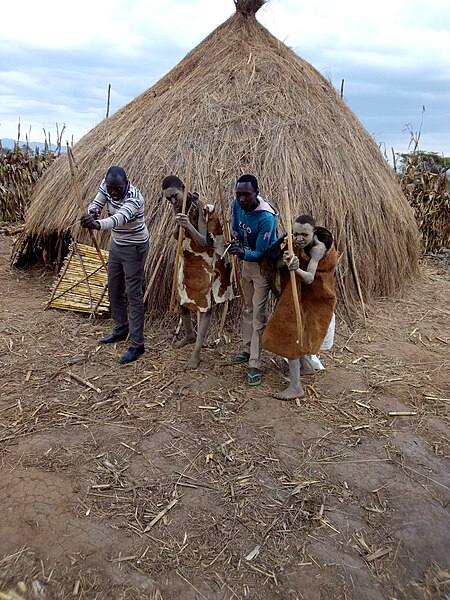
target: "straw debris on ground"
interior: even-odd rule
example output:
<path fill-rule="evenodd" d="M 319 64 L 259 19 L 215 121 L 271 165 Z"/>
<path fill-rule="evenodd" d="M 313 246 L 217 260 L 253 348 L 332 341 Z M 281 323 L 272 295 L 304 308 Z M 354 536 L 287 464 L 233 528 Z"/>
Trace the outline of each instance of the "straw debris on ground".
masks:
<path fill-rule="evenodd" d="M 3 346 L 0 412 L 0 431 L 3 515 L 0 540 L 0 592 L 18 592 L 20 581 L 38 597 L 52 598 L 212 599 L 354 599 L 443 600 L 449 592 L 448 573 L 449 425 L 449 312 L 444 302 L 450 291 L 449 275 L 435 259 L 422 263 L 420 277 L 401 294 L 369 304 L 365 328 L 362 322 L 352 331 L 339 319 L 334 349 L 322 357 L 326 371 L 304 379 L 307 398 L 284 403 L 270 396 L 286 382 L 282 361 L 264 353 L 264 381 L 258 390 L 247 388 L 245 366 L 230 366 L 227 359 L 240 348 L 234 332 L 227 330 L 228 343 L 216 343 L 212 333 L 198 371 L 183 371 L 188 349 L 175 351 L 172 346 L 177 318 L 146 324 L 147 351 L 141 360 L 121 368 L 117 363 L 122 347 L 101 347 L 96 340 L 110 330 L 110 321 L 67 311 L 43 310 L 54 275 L 41 270 L 19 271 L 6 265 L 12 238 L 0 239 L 7 302 L 0 321 L 0 340 Z"/>

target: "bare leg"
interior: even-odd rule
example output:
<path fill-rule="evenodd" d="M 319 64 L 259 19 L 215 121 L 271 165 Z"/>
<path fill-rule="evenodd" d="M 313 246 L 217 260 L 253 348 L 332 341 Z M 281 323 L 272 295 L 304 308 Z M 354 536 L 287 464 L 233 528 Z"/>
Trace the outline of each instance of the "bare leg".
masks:
<path fill-rule="evenodd" d="M 311 375 L 315 374 L 316 371 L 310 359 L 309 355 L 305 355 L 300 358 L 301 368 L 301 375 Z"/>
<path fill-rule="evenodd" d="M 200 313 L 200 319 L 196 341 L 194 349 L 192 354 L 188 362 L 185 367 L 185 369 L 193 369 L 197 368 L 200 362 L 200 352 L 207 334 L 209 327 L 211 319 L 211 311 L 209 311 Z"/>
<path fill-rule="evenodd" d="M 283 400 L 287 400 L 305 397 L 305 393 L 302 387 L 300 377 L 300 359 L 296 359 L 294 360 L 289 360 L 289 365 L 290 383 L 289 387 L 281 392 L 274 394 L 274 397 Z"/>
<path fill-rule="evenodd" d="M 190 343 L 195 342 L 196 337 L 192 326 L 191 315 L 191 311 L 184 306 L 180 305 L 179 310 L 185 332 L 185 337 L 184 337 L 173 344 L 173 347 L 177 349 L 182 347 Z"/>

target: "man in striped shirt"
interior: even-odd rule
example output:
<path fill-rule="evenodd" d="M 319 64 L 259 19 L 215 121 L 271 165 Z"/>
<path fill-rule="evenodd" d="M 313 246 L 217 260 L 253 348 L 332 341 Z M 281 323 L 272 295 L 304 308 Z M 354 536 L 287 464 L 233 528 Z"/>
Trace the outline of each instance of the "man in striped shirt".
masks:
<path fill-rule="evenodd" d="M 114 327 L 112 334 L 100 340 L 104 344 L 127 340 L 130 335 L 130 347 L 120 359 L 120 363 L 125 364 L 136 360 L 144 351 L 144 313 L 143 290 L 144 268 L 149 246 L 149 234 L 144 218 L 144 200 L 139 189 L 131 184 L 123 168 L 112 165 L 101 183 L 97 195 L 88 208 L 88 214 L 81 216 L 81 225 L 89 229 L 105 229 L 112 230 L 108 264 L 108 290 Z M 106 204 L 108 214 L 106 218 L 100 219 L 100 213 Z"/>

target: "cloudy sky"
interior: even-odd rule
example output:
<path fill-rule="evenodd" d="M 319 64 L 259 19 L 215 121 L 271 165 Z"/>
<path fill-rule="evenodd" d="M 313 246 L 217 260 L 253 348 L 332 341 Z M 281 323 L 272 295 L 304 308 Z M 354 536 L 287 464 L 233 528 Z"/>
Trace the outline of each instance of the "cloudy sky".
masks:
<path fill-rule="evenodd" d="M 68 139 L 78 140 L 105 117 L 108 85 L 111 84 L 111 114 L 154 84 L 188 52 L 234 12 L 233 0 L 79 0 L 75 2 L 64 0 L 11 0 L 2 4 L 0 27 L 0 138 L 16 138 L 20 119 L 22 140 L 30 130 L 29 141 L 44 141 L 43 127 L 50 133 L 53 142 L 56 138 L 56 126 L 66 126 L 63 143 Z M 367 130 L 390 156 L 392 147 L 397 152 L 407 152 L 412 130 L 416 135 L 421 129 L 420 148 L 450 155 L 450 0 L 429 0 L 425 3 L 417 0 L 380 0 L 370 3 L 353 0 L 309 2 L 305 0 L 271 0 L 258 13 L 259 21 L 316 68 L 339 89 L 343 78 L 345 99 Z"/>

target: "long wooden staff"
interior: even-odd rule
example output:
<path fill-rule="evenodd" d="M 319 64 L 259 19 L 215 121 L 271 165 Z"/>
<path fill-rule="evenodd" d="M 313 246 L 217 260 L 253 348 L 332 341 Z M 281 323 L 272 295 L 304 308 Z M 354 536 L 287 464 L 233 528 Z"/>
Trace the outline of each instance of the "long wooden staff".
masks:
<path fill-rule="evenodd" d="M 221 171 L 219 170 L 217 171 L 218 179 L 219 199 L 220 201 L 222 216 L 224 224 L 225 230 L 226 235 L 228 240 L 231 240 L 231 234 L 230 225 L 226 215 L 225 204 L 224 200 L 221 176 Z M 244 309 L 247 309 L 247 306 L 238 269 L 236 263 L 237 257 L 233 255 L 231 257 L 231 266 L 232 272 L 231 281 L 236 283 L 237 288 L 241 299 L 243 304 Z"/>
<path fill-rule="evenodd" d="M 71 175 L 72 183 L 74 188 L 77 201 L 78 205 L 80 209 L 83 214 L 85 213 L 86 209 L 83 203 L 82 198 L 77 179 L 75 167 L 75 163 L 72 151 L 70 147 L 67 142 L 67 152 L 69 163 Z M 107 265 L 96 238 L 92 230 L 89 228 L 89 233 L 93 244 L 104 267 L 107 273 Z"/>
<path fill-rule="evenodd" d="M 143 299 L 144 303 L 149 295 L 156 277 L 164 255 L 162 252 L 153 271 L 153 273 L 148 283 Z"/>
<path fill-rule="evenodd" d="M 297 340 L 297 344 L 302 344 L 302 319 L 299 300 L 298 297 L 296 275 L 295 271 L 291 270 L 290 271 L 291 284 L 296 317 L 297 333 L 298 338 Z M 286 214 L 287 220 L 286 226 L 287 232 L 288 251 L 290 256 L 294 256 L 292 228 L 292 222 L 288 191 L 287 186 L 284 189 Z"/>
<path fill-rule="evenodd" d="M 174 272 L 172 286 L 169 313 L 173 312 L 174 306 L 175 293 L 177 285 L 179 261 L 181 253 L 183 238 L 183 230 L 180 226 L 178 229 L 178 242 L 175 260 Z M 182 206 L 182 213 L 185 214 L 186 212 L 187 197 L 190 185 L 191 167 L 192 163 L 193 151 L 191 148 L 187 161 L 185 180 L 184 185 L 185 183 Z"/>

